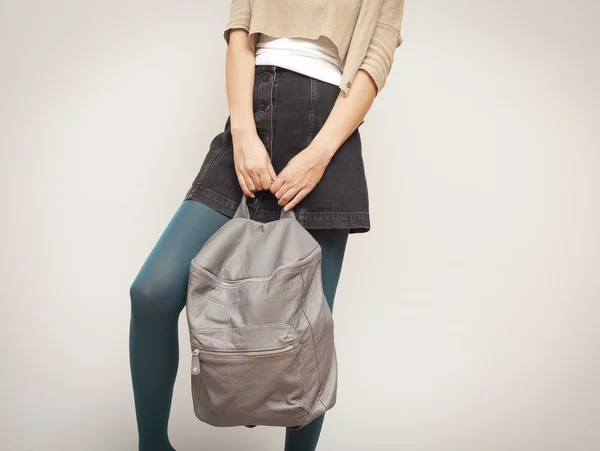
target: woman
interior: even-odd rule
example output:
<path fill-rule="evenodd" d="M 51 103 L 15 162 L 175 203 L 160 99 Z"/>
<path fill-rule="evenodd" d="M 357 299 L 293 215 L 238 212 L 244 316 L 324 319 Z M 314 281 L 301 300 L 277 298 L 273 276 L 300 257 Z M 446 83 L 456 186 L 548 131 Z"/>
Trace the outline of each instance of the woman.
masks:
<path fill-rule="evenodd" d="M 252 219 L 267 222 L 278 218 L 282 207 L 286 210 L 293 208 L 297 219 L 322 246 L 323 287 L 330 309 L 333 304 L 348 235 L 370 230 L 368 198 L 358 127 L 384 85 L 392 65 L 395 50 L 402 42 L 400 33 L 404 0 L 233 0 L 224 36 L 227 43 L 226 80 L 229 114 L 224 130 L 212 140 L 209 151 L 183 202 L 147 259 L 131 287 L 130 361 L 139 436 L 139 451 L 173 450 L 168 438 L 167 427 L 178 362 L 178 318 L 185 304 L 190 261 L 213 233 L 233 216 L 243 193 L 250 198 L 248 204 Z M 316 447 L 323 421 L 322 415 L 300 430 L 286 429 L 285 451 L 313 451 Z"/>

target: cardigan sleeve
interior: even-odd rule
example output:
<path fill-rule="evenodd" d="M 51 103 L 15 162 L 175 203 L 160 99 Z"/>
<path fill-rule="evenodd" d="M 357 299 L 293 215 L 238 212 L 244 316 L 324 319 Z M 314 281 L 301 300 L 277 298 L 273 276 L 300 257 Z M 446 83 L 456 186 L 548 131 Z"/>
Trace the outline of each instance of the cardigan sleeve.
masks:
<path fill-rule="evenodd" d="M 404 0 L 383 0 L 382 6 L 375 29 L 366 53 L 364 60 L 359 68 L 367 71 L 375 81 L 378 93 L 382 90 L 386 82 L 387 77 L 393 64 L 395 50 L 402 44 L 401 29 L 404 6 Z"/>
<path fill-rule="evenodd" d="M 230 12 L 227 24 L 223 32 L 223 36 L 228 45 L 229 43 L 229 37 L 231 29 L 242 28 L 249 32 L 250 27 L 251 13 L 250 0 L 232 0 L 230 8 Z"/>

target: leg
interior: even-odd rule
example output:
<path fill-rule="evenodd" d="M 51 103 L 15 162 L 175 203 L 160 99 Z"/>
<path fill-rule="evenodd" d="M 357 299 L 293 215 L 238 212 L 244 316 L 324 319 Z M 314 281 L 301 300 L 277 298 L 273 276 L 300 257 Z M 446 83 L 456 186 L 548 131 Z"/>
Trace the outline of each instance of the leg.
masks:
<path fill-rule="evenodd" d="M 129 344 L 131 374 L 133 387 L 140 451 L 174 451 L 169 442 L 167 429 L 173 390 L 179 360 L 178 337 L 178 317 L 185 305 L 187 288 L 189 265 L 192 259 L 209 237 L 230 218 L 195 200 L 185 200 L 175 214 L 145 262 L 130 289 L 131 309 Z"/>
<path fill-rule="evenodd" d="M 348 231 L 340 229 L 327 230 L 323 229 L 316 230 L 308 229 L 322 247 L 322 275 L 324 292 L 329 306 L 332 311 L 333 304 L 338 282 L 341 272 L 344 254 L 348 236 Z M 298 430 L 286 429 L 285 447 L 285 451 L 315 451 L 321 430 L 324 418 L 323 414 L 304 427 Z"/>

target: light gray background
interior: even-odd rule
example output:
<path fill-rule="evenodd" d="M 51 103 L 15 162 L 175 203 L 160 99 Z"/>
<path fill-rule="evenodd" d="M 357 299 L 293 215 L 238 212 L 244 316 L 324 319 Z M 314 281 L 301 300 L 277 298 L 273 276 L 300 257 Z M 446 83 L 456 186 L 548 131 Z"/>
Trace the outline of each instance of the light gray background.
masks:
<path fill-rule="evenodd" d="M 599 5 L 594 0 L 550 1 L 407 0 L 402 46 L 387 85 L 361 128 L 372 210 L 372 232 L 351 237 L 334 309 L 340 370 L 339 403 L 326 417 L 320 451 L 591 451 L 600 449 L 600 212 Z M 223 128 L 227 114 L 224 80 L 224 42 L 221 36 L 230 2 L 177 1 L 1 0 L 0 5 L 0 86 L 1 320 L 0 449 L 14 451 L 132 451 L 137 446 L 128 361 L 129 286 L 151 248 L 183 198 L 213 138 Z M 190 398 L 188 338 L 183 315 L 180 322 L 181 357 L 170 426 L 171 439 L 178 450 L 283 450 L 283 428 L 215 429 L 194 419 Z"/>

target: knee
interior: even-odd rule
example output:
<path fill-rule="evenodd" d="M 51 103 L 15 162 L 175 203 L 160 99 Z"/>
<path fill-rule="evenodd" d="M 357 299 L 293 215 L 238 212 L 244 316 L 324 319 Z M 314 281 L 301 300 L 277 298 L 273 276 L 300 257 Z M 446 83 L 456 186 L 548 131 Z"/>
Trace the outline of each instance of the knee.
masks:
<path fill-rule="evenodd" d="M 152 280 L 138 276 L 131 285 L 130 290 L 130 296 L 132 311 L 133 315 L 156 316 L 167 318 L 179 315 L 185 304 L 185 288 L 182 294 L 181 289 L 171 282 L 157 279 Z"/>

